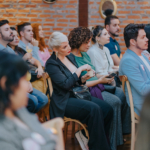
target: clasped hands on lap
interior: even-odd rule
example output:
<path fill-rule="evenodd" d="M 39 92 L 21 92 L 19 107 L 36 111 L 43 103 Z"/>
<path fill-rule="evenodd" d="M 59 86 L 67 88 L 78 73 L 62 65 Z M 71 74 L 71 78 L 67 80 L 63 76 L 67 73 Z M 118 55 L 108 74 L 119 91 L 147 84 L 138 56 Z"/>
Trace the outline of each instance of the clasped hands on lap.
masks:
<path fill-rule="evenodd" d="M 77 69 L 78 72 L 78 70 L 83 71 L 87 71 L 87 73 L 83 76 L 81 78 L 82 83 L 86 82 L 86 81 L 92 77 L 94 77 L 96 74 L 94 70 L 92 69 L 90 65 L 86 64 L 87 65 L 84 65 Z M 99 75 L 98 77 L 99 79 L 97 80 L 99 80 L 101 84 L 110 84 L 114 81 L 114 77 L 110 78 L 107 77 L 110 75 Z"/>

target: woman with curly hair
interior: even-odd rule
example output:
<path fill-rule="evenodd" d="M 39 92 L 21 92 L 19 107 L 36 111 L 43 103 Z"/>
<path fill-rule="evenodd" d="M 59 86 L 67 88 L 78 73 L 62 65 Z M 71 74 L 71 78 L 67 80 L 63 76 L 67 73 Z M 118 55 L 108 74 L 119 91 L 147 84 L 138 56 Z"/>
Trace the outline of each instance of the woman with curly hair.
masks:
<path fill-rule="evenodd" d="M 44 66 L 46 62 L 50 56 L 50 53 L 45 43 L 43 30 L 41 24 L 37 23 L 33 23 L 35 24 L 32 24 L 33 32 L 34 33 L 33 37 L 38 41 L 39 41 L 39 55 L 42 60 L 44 62 Z"/>
<path fill-rule="evenodd" d="M 99 98 L 102 96 L 103 100 L 107 102 L 108 104 L 112 106 L 114 113 L 109 135 L 110 139 L 111 148 L 112 150 L 116 150 L 117 149 L 117 145 L 122 145 L 123 143 L 123 133 L 130 133 L 131 128 L 130 125 L 130 110 L 127 104 L 125 96 L 122 89 L 117 87 L 113 87 L 109 84 L 115 79 L 111 78 L 107 78 L 107 76 L 96 74 L 96 76 L 92 77 L 88 80 L 87 80 L 86 84 L 89 88 L 92 96 Z M 88 28 L 78 27 L 72 30 L 69 35 L 68 40 L 69 38 L 69 43 L 71 47 L 71 50 L 75 57 L 74 58 L 79 67 L 86 64 L 90 65 L 93 70 L 96 68 L 92 65 L 90 57 L 86 53 L 90 47 L 91 40 L 92 36 L 92 33 Z M 83 71 L 80 75 L 84 75 L 88 72 L 87 71 Z M 108 89 L 113 88 L 113 92 L 111 89 L 111 91 Z"/>

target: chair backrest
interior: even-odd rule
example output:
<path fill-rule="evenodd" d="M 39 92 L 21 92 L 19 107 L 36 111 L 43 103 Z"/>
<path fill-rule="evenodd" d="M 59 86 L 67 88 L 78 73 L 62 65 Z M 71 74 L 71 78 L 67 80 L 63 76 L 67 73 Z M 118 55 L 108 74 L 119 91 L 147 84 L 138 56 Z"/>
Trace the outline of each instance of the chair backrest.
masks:
<path fill-rule="evenodd" d="M 124 94 L 125 94 L 125 83 L 126 83 L 128 95 L 129 97 L 130 106 L 131 116 L 131 121 L 134 122 L 135 122 L 135 117 L 138 121 L 139 120 L 139 116 L 134 112 L 134 105 L 133 100 L 132 93 L 129 81 L 127 77 L 128 76 L 123 75 L 121 76 L 119 76 L 121 83 L 122 81 L 122 86 Z"/>
<path fill-rule="evenodd" d="M 51 79 L 48 74 L 49 73 L 44 72 L 46 73 L 43 73 L 44 84 L 45 92 L 45 94 L 49 85 L 49 89 L 50 97 L 51 97 L 53 92 L 53 88 Z M 47 83 L 48 81 L 48 85 Z"/>

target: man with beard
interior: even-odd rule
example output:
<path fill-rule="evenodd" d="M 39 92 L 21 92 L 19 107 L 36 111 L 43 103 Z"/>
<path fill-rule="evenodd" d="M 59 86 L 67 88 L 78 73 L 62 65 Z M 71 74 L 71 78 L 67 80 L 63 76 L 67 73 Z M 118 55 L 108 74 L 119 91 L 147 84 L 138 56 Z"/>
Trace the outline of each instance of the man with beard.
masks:
<path fill-rule="evenodd" d="M 0 23 L 0 51 L 3 51 L 15 54 L 14 50 L 11 49 L 8 45 L 8 43 L 13 41 L 14 39 L 12 30 L 10 28 L 8 20 L 1 20 Z"/>
<path fill-rule="evenodd" d="M 113 60 L 114 64 L 114 65 L 119 66 L 120 61 L 122 57 L 120 48 L 119 44 L 116 40 L 116 39 L 114 38 L 119 36 L 120 26 L 119 27 L 120 22 L 117 16 L 109 15 L 111 16 L 107 16 L 105 20 L 105 27 L 108 32 L 110 36 L 110 43 L 109 43 L 105 45 L 109 50 Z"/>
<path fill-rule="evenodd" d="M 124 38 L 127 49 L 128 48 L 120 62 L 119 71 L 119 75 L 125 75 L 127 76 L 130 83 L 133 99 L 134 106 L 134 110 L 139 116 L 141 110 L 144 99 L 146 95 L 150 90 L 150 63 L 148 59 L 142 52 L 147 49 L 148 49 L 148 40 L 146 36 L 146 34 L 144 30 L 144 25 L 142 24 L 130 24 L 126 26 L 124 30 Z M 127 89 L 125 89 L 126 93 L 127 101 L 129 105 L 129 98 L 128 96 Z"/>

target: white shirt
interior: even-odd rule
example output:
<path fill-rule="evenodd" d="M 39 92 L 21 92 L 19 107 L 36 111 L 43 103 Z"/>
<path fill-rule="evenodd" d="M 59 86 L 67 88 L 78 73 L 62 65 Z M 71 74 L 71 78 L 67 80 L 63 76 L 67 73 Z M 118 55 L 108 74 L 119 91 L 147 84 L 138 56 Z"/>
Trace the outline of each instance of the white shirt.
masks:
<path fill-rule="evenodd" d="M 149 71 L 150 71 L 150 66 L 148 62 L 147 62 L 143 56 L 139 56 L 140 58 L 144 63 Z"/>
<path fill-rule="evenodd" d="M 103 50 L 99 48 L 98 44 L 97 43 L 93 45 L 92 45 L 88 51 L 87 52 L 87 53 L 89 56 L 94 67 L 95 67 L 96 73 L 100 74 L 101 75 L 108 75 L 108 72 L 113 72 L 114 70 L 113 71 L 112 66 L 114 66 L 113 60 L 112 59 L 108 48 L 104 46 L 103 49 Z"/>
<path fill-rule="evenodd" d="M 146 50 L 145 50 L 141 53 L 144 54 L 149 60 L 150 62 L 150 53 Z"/>

